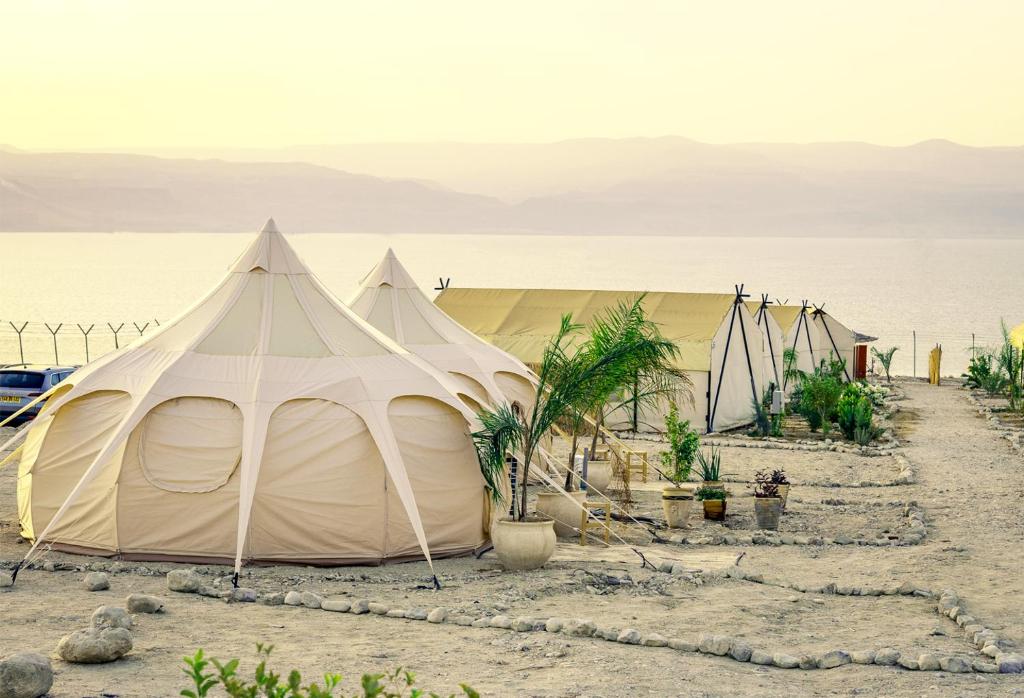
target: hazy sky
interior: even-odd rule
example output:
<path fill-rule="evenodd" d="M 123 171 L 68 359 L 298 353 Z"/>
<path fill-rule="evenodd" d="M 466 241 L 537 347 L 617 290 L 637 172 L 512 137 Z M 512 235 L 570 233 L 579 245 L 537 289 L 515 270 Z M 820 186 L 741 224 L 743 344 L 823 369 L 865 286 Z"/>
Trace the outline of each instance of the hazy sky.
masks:
<path fill-rule="evenodd" d="M 211 146 L 278 146 L 294 144 L 439 140 L 490 141 L 545 141 L 584 136 L 682 135 L 708 142 L 858 140 L 900 145 L 938 136 L 973 145 L 1024 145 L 1024 0 L 751 0 L 747 1 L 559 0 L 282 1 L 256 0 L 0 0 L 0 142 L 33 149 L 64 148 Z"/>

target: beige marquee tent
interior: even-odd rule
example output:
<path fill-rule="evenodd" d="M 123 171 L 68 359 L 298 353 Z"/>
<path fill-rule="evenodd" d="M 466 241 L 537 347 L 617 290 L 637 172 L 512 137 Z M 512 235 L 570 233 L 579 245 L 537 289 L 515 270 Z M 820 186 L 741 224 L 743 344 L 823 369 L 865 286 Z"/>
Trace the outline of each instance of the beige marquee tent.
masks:
<path fill-rule="evenodd" d="M 525 406 L 533 403 L 535 393 L 534 380 L 530 371 L 520 360 L 481 339 L 449 317 L 425 295 L 390 249 L 385 256 L 367 276 L 349 304 L 354 312 L 392 339 L 436 368 L 449 374 L 472 399 L 469 404 L 477 412 L 482 405 L 504 402 Z"/>
<path fill-rule="evenodd" d="M 658 324 L 664 336 L 676 342 L 681 351 L 676 364 L 692 381 L 692 403 L 679 404 L 681 414 L 696 428 L 714 432 L 752 422 L 752 399 L 760 397 L 765 386 L 763 353 L 764 337 L 754 318 L 738 294 L 652 293 L 646 294 L 644 304 L 648 317 Z M 598 313 L 621 302 L 634 300 L 639 293 L 623 291 L 520 289 L 447 288 L 437 297 L 436 304 L 462 326 L 529 365 L 539 363 L 549 339 L 557 331 L 563 313 L 571 313 L 575 322 L 586 323 Z M 663 413 L 631 415 L 626 409 L 613 416 L 607 424 L 610 428 L 663 430 Z"/>
<path fill-rule="evenodd" d="M 28 433 L 19 469 L 18 506 L 24 537 L 67 550 L 141 559 L 233 561 L 237 569 L 245 561 L 333 564 L 419 559 L 466 553 L 485 543 L 485 488 L 469 432 L 472 416 L 448 378 L 376 331 L 330 295 L 270 221 L 224 279 L 204 300 L 162 330 L 75 372 L 52 397 Z"/>

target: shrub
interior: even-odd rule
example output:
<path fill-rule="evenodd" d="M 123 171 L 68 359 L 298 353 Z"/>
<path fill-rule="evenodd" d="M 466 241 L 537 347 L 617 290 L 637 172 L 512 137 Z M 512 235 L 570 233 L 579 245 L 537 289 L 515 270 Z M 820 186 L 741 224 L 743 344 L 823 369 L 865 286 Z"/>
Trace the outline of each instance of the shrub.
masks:
<path fill-rule="evenodd" d="M 872 347 L 872 356 L 877 359 L 883 367 L 886 379 L 886 382 L 892 384 L 890 372 L 892 360 L 895 353 L 898 349 L 898 347 L 894 346 L 882 351 L 875 347 Z"/>
<path fill-rule="evenodd" d="M 765 471 L 758 471 L 755 475 L 754 497 L 759 498 L 772 498 L 779 497 L 778 483 L 773 482 L 772 474 Z"/>
<path fill-rule="evenodd" d="M 237 658 L 224 663 L 214 658 L 207 659 L 200 647 L 193 656 L 182 658 L 187 666 L 183 671 L 192 683 L 191 688 L 182 690 L 179 695 L 189 698 L 206 698 L 215 687 L 220 686 L 226 695 L 233 698 L 335 698 L 335 691 L 342 679 L 341 675 L 328 673 L 323 676 L 323 687 L 316 683 L 303 686 L 301 674 L 296 670 L 290 671 L 286 679 L 268 668 L 267 662 L 274 646 L 257 644 L 257 654 L 260 660 L 255 670 L 253 680 L 249 682 L 237 675 L 239 662 Z M 361 679 L 361 691 L 353 694 L 351 698 L 441 698 L 438 694 L 415 688 L 415 675 L 399 668 L 387 674 L 364 674 Z M 460 684 L 462 695 L 471 698 L 479 698 L 479 694 L 469 686 Z M 206 671 L 211 662 L 216 669 L 216 673 Z M 345 698 L 340 693 L 336 698 Z"/>
<path fill-rule="evenodd" d="M 669 447 L 667 451 L 661 453 L 662 463 L 668 472 L 664 474 L 675 483 L 686 482 L 689 478 L 692 466 L 700 448 L 700 438 L 698 433 L 691 428 L 688 420 L 679 420 L 677 407 L 674 402 L 670 402 L 665 424 Z"/>
<path fill-rule="evenodd" d="M 700 501 L 709 500 L 723 500 L 727 498 L 728 494 L 726 490 L 720 487 L 703 486 L 698 488 L 694 494 L 695 499 Z"/>
<path fill-rule="evenodd" d="M 721 453 L 718 447 L 711 445 L 706 453 L 704 450 L 698 450 L 697 455 L 697 459 L 698 473 L 703 481 L 719 481 L 721 474 L 720 470 L 721 460 Z"/>
<path fill-rule="evenodd" d="M 812 431 L 820 427 L 825 435 L 831 431 L 831 422 L 843 391 L 843 385 L 840 379 L 835 376 L 833 369 L 836 362 L 828 368 L 823 360 L 821 367 L 812 374 L 804 374 L 802 384 L 801 413 L 807 418 Z M 843 364 L 839 363 L 840 371 Z"/>

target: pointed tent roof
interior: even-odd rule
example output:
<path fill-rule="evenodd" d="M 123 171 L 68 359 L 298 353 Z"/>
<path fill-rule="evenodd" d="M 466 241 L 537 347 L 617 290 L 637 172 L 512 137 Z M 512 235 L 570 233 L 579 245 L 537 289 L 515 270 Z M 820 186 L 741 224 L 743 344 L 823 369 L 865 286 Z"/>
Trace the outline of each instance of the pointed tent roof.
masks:
<path fill-rule="evenodd" d="M 71 400 L 96 391 L 122 391 L 130 397 L 129 408 L 86 469 L 84 475 L 42 532 L 35 536 L 34 551 L 80 493 L 153 408 L 166 401 L 185 396 L 218 398 L 234 403 L 242 413 L 243 427 L 235 565 L 238 569 L 244 555 L 248 522 L 271 413 L 285 401 L 306 398 L 320 399 L 346 406 L 363 419 L 376 444 L 428 562 L 430 555 L 412 491 L 395 436 L 388 421 L 387 406 L 393 398 L 407 395 L 432 397 L 458 410 L 469 422 L 475 418 L 455 394 L 457 387 L 450 379 L 387 338 L 333 298 L 299 258 L 271 219 L 234 263 L 226 276 L 210 294 L 157 332 L 76 371 L 61 386 L 43 412 L 51 415 Z"/>
<path fill-rule="evenodd" d="M 522 381 L 511 384 L 507 381 L 498 382 L 499 374 L 511 374 L 531 383 L 534 379 L 530 370 L 518 359 L 481 339 L 451 318 L 425 295 L 389 247 L 383 258 L 366 276 L 349 304 L 353 311 L 383 333 L 435 367 L 452 375 L 465 387 L 470 388 L 474 382 L 488 394 L 477 397 L 492 402 L 527 399 Z M 472 382 L 464 381 L 467 376 Z"/>

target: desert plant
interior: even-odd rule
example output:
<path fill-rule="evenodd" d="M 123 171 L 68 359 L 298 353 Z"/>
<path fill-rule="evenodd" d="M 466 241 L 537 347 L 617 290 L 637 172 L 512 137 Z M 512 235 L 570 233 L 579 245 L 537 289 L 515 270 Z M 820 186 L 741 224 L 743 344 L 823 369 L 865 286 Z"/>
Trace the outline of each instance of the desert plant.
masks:
<path fill-rule="evenodd" d="M 887 383 L 891 384 L 891 375 L 890 373 L 893 357 L 898 348 L 896 345 L 885 350 L 880 350 L 876 347 L 872 347 L 872 356 L 879 361 L 883 368 Z"/>
<path fill-rule="evenodd" d="M 671 401 L 665 423 L 666 432 L 669 447 L 667 451 L 661 453 L 661 461 L 666 470 L 662 473 L 677 486 L 689 479 L 694 460 L 700 448 L 700 438 L 698 433 L 690 427 L 689 420 L 679 420 L 678 409 L 675 403 Z"/>
<path fill-rule="evenodd" d="M 770 413 L 770 406 L 771 394 L 767 392 L 767 397 L 760 400 L 752 398 L 752 413 L 754 417 L 752 435 L 764 437 L 769 436 L 772 431 L 772 416 Z"/>
<path fill-rule="evenodd" d="M 825 435 L 830 433 L 832 419 L 843 391 L 843 384 L 836 374 L 836 365 L 842 372 L 842 362 L 833 361 L 828 364 L 823 360 L 819 368 L 812 374 L 803 373 L 801 384 L 802 390 L 801 411 L 807 419 L 813 432 L 819 425 Z"/>
<path fill-rule="evenodd" d="M 995 358 L 993 353 L 985 350 L 979 350 L 970 360 L 967 373 L 962 374 L 963 382 L 964 386 L 979 389 L 985 389 L 991 376 L 997 372 L 994 370 Z"/>
<path fill-rule="evenodd" d="M 702 480 L 706 482 L 718 481 L 720 479 L 721 453 L 718 447 L 712 445 L 706 450 L 702 449 L 697 451 L 696 457 L 698 473 Z"/>
<path fill-rule="evenodd" d="M 797 367 L 797 353 L 795 347 L 785 348 L 783 354 L 783 379 L 784 385 L 788 386 L 792 383 L 798 384 L 801 379 L 801 373 Z"/>
<path fill-rule="evenodd" d="M 784 470 L 779 469 L 777 470 L 772 470 L 770 474 L 770 480 L 773 484 L 778 485 L 785 485 L 790 484 L 788 480 L 787 476 Z"/>
<path fill-rule="evenodd" d="M 1001 327 L 1003 341 L 998 350 L 997 357 L 997 364 L 1000 372 L 1005 375 L 1006 381 L 1004 389 L 1008 398 L 1010 409 L 1016 409 L 1024 396 L 1024 357 L 1024 352 L 1016 346 L 1010 335 L 1010 330 L 1003 321 Z"/>
<path fill-rule="evenodd" d="M 772 474 L 762 470 L 755 473 L 755 479 L 754 496 L 757 498 L 775 498 L 779 497 L 779 483 L 773 482 Z"/>
<path fill-rule="evenodd" d="M 698 501 L 711 500 L 725 500 L 728 496 L 728 492 L 723 488 L 706 486 L 702 486 L 695 491 L 694 496 Z"/>
<path fill-rule="evenodd" d="M 258 663 L 251 681 L 241 678 L 237 672 L 240 661 L 236 658 L 224 663 L 214 658 L 207 659 L 200 647 L 193 656 L 182 658 L 186 665 L 183 671 L 191 682 L 190 688 L 180 691 L 179 695 L 189 698 L 206 698 L 214 688 L 219 687 L 231 698 L 333 698 L 342 678 L 340 674 L 328 673 L 323 675 L 323 687 L 316 682 L 303 687 L 301 673 L 294 669 L 285 677 L 268 668 L 268 662 L 273 646 L 257 644 Z M 410 698 L 423 697 L 440 698 L 438 694 L 415 688 L 415 676 L 410 672 L 398 668 L 389 673 L 373 674 L 364 674 L 361 679 L 359 692 L 352 694 L 352 698 Z M 462 695 L 471 698 L 479 698 L 479 694 L 469 686 L 460 684 Z M 206 672 L 211 663 L 216 668 L 216 672 Z"/>

